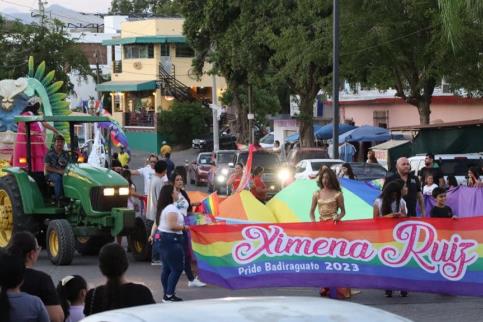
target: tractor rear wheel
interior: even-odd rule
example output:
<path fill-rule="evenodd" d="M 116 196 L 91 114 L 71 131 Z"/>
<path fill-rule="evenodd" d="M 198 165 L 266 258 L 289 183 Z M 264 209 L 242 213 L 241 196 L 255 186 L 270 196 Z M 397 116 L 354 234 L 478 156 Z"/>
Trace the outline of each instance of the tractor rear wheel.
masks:
<path fill-rule="evenodd" d="M 50 221 L 47 229 L 46 244 L 47 251 L 49 258 L 53 264 L 58 265 L 68 265 L 72 262 L 75 250 L 75 240 L 74 233 L 70 224 L 67 220 L 63 219 Z"/>
<path fill-rule="evenodd" d="M 94 236 L 86 237 L 80 236 L 76 238 L 76 244 L 75 248 L 79 254 L 84 255 L 98 255 L 99 251 L 104 245 L 113 241 L 114 239 L 111 235 L 107 235 L 105 236 Z"/>
<path fill-rule="evenodd" d="M 148 238 L 150 234 L 151 227 L 149 227 L 148 223 L 142 217 L 137 217 L 135 220 L 135 226 L 130 232 L 128 236 L 128 243 L 134 259 L 137 261 L 147 261 L 151 259 L 152 245 L 149 243 Z"/>
<path fill-rule="evenodd" d="M 38 232 L 39 224 L 38 222 L 33 216 L 24 214 L 22 202 L 22 199 L 18 185 L 14 176 L 10 175 L 7 175 L 0 178 L 0 249 L 8 247 L 11 241 L 13 234 L 20 231 L 29 231 L 35 234 Z"/>

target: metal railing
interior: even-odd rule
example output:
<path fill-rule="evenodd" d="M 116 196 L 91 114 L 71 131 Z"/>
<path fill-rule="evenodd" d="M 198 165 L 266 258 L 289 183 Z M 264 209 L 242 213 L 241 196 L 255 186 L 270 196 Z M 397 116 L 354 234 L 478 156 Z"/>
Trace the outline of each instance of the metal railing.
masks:
<path fill-rule="evenodd" d="M 118 60 L 120 61 L 113 61 L 113 73 L 122 73 L 122 61 Z"/>
<path fill-rule="evenodd" d="M 162 63 L 159 66 L 159 76 L 158 85 L 166 95 L 174 96 L 177 100 L 184 101 L 194 101 L 198 100 L 201 101 L 202 99 L 197 96 L 191 89 L 191 88 L 176 79 L 176 77 L 172 75 L 163 68 Z"/>
<path fill-rule="evenodd" d="M 156 115 L 154 111 L 147 111 L 143 110 L 139 112 L 125 112 L 124 115 L 124 125 L 127 126 L 152 127 L 154 127 L 156 123 L 156 121 L 155 123 Z"/>

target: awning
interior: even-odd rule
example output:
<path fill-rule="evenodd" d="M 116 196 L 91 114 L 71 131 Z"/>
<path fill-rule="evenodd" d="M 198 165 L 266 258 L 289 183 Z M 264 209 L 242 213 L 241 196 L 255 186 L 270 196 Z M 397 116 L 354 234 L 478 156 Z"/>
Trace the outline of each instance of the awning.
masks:
<path fill-rule="evenodd" d="M 149 81 L 112 81 L 106 82 L 96 85 L 96 91 L 101 92 L 124 92 L 135 91 L 154 90 L 156 87 L 156 80 L 151 80 Z"/>
<path fill-rule="evenodd" d="M 154 36 L 144 36 L 138 37 L 116 38 L 101 41 L 104 46 L 114 45 L 137 44 L 145 44 L 168 43 L 187 43 L 186 37 L 182 36 L 167 36 L 158 35 Z"/>

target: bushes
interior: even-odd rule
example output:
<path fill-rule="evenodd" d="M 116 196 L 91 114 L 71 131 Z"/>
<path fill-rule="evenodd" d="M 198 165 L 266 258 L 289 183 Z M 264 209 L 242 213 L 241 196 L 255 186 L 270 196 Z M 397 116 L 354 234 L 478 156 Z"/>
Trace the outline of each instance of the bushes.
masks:
<path fill-rule="evenodd" d="M 191 103 L 183 102 L 175 102 L 170 110 L 160 112 L 158 120 L 158 131 L 166 136 L 170 144 L 175 144 L 190 145 L 193 138 L 208 134 L 211 126 L 211 110 L 208 108 L 203 106 L 198 102 Z"/>

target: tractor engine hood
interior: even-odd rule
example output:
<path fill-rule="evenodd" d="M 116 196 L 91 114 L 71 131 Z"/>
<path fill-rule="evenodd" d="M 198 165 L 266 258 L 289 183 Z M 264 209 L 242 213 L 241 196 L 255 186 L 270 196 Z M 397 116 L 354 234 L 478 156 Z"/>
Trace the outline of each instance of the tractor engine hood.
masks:
<path fill-rule="evenodd" d="M 112 187 L 115 186 L 128 186 L 128 181 L 116 172 L 106 168 L 95 167 L 88 164 L 82 163 L 84 164 L 70 164 L 66 170 L 64 178 L 64 184 L 67 180 L 67 182 L 77 181 L 91 187 L 102 186 Z"/>

